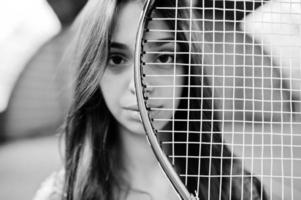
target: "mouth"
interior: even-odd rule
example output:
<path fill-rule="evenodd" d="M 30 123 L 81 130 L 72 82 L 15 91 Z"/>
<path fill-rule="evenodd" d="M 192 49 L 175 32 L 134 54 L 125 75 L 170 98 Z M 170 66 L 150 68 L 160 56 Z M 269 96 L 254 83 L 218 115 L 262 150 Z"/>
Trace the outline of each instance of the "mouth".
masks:
<path fill-rule="evenodd" d="M 123 108 L 128 111 L 127 114 L 127 115 L 129 118 L 130 119 L 138 122 L 141 123 L 142 121 L 140 114 L 140 112 L 138 108 L 138 106 L 132 105 L 134 106 L 128 106 Z"/>
<path fill-rule="evenodd" d="M 130 106 L 126 106 L 123 108 L 129 110 L 139 112 L 139 110 L 137 105 L 128 105 Z"/>

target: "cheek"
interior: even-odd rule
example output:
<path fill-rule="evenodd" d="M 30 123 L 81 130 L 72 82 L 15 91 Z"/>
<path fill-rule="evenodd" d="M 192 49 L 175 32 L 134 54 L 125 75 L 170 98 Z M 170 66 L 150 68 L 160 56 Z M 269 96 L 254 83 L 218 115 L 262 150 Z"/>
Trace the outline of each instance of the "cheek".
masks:
<path fill-rule="evenodd" d="M 178 77 L 176 80 L 176 85 L 179 87 L 176 87 L 174 91 L 174 95 L 176 98 L 174 102 L 174 108 L 177 109 L 179 107 L 180 99 L 179 97 L 182 97 L 183 93 L 182 95 L 183 91 L 183 87 L 182 87 L 185 83 L 184 78 L 182 77 Z"/>
<path fill-rule="evenodd" d="M 119 100 L 121 96 L 122 86 L 122 79 L 117 77 L 109 72 L 106 71 L 103 76 L 100 82 L 100 86 L 102 94 L 106 103 L 106 104 L 110 111 L 113 115 L 118 112 L 120 106 L 119 105 Z"/>
<path fill-rule="evenodd" d="M 177 108 L 178 104 L 178 102 L 177 104 L 178 98 L 176 97 L 181 97 L 183 89 L 183 87 L 182 87 L 185 83 L 185 78 L 181 76 L 176 76 L 175 79 L 173 75 L 168 77 L 159 77 L 153 78 L 155 77 L 146 78 L 145 81 L 147 85 L 158 86 L 160 87 L 150 87 L 150 88 L 147 93 L 150 98 L 147 102 L 152 106 L 156 107 L 171 108 Z M 182 68 L 178 68 L 176 72 L 177 75 L 180 75 L 184 73 Z M 172 70 L 165 74 L 172 74 L 175 72 Z M 172 98 L 176 98 L 175 100 Z M 175 85 L 175 87 L 172 86 Z"/>
<path fill-rule="evenodd" d="M 160 95 L 161 96 L 174 97 L 176 98 L 175 103 L 177 102 L 178 97 L 181 97 L 183 89 L 183 87 L 182 87 L 185 83 L 184 79 L 185 80 L 182 76 L 177 76 L 175 77 L 171 76 L 173 77 L 167 78 L 165 79 L 165 83 L 161 84 L 164 85 L 168 86 L 170 87 L 161 88 Z M 181 69 L 177 69 L 176 73 L 177 75 L 181 75 L 183 74 L 183 70 Z M 169 102 L 170 104 L 170 101 L 174 101 L 173 100 L 169 100 Z M 177 105 L 177 103 L 175 106 L 176 109 Z"/>
<path fill-rule="evenodd" d="M 175 97 L 180 97 L 182 96 L 183 86 L 184 84 L 185 86 L 185 78 L 183 76 L 179 76 L 175 79 L 175 83 L 178 87 L 175 88 Z M 180 67 L 177 71 L 177 74 L 183 75 L 184 74 L 184 70 L 181 68 Z"/>

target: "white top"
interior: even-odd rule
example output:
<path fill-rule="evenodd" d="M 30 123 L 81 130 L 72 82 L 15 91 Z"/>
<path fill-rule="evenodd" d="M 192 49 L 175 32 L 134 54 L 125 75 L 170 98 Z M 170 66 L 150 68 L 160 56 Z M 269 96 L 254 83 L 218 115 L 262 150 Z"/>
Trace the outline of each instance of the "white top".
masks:
<path fill-rule="evenodd" d="M 62 200 L 63 194 L 64 177 L 65 173 L 64 170 L 60 170 L 62 171 L 52 173 L 41 185 L 40 189 L 37 192 L 33 200 Z"/>
<path fill-rule="evenodd" d="M 66 171 L 62 170 L 61 171 L 55 172 L 50 175 L 41 185 L 40 189 L 37 192 L 33 200 L 62 200 L 65 195 L 63 192 L 64 178 L 65 172 Z M 247 190 L 249 189 L 252 183 L 253 185 L 252 192 L 253 200 L 261 199 L 260 194 L 260 188 L 261 190 L 260 181 L 256 178 L 254 177 L 253 183 L 252 182 L 250 178 L 244 178 L 243 182 L 245 191 L 244 192 L 244 196 L 249 197 L 251 191 Z M 241 186 L 241 178 L 233 180 L 233 184 L 232 187 L 237 188 L 235 187 L 240 188 Z M 234 198 L 240 199 L 241 193 L 240 189 L 236 191 L 236 192 L 232 194 Z M 140 195 L 139 194 L 137 198 L 137 195 L 131 196 L 131 194 L 126 198 L 129 199 L 145 199 Z M 275 199 L 278 200 L 278 198 Z"/>

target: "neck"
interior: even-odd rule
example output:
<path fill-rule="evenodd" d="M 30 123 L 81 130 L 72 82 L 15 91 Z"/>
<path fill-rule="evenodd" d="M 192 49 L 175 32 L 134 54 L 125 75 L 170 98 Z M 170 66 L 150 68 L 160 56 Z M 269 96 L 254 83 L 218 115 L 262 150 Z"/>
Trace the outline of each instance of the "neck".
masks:
<path fill-rule="evenodd" d="M 120 128 L 119 132 L 121 139 L 121 149 L 122 157 L 125 168 L 125 173 L 124 173 L 126 180 L 128 180 L 131 187 L 139 190 L 147 192 L 154 199 L 178 199 L 176 194 L 172 188 L 171 184 L 168 180 L 163 171 L 159 165 L 157 160 L 148 142 L 145 133 L 144 135 L 133 133 L 125 129 Z"/>
<path fill-rule="evenodd" d="M 155 169 L 159 169 L 158 163 L 149 143 L 148 142 L 145 134 L 141 135 L 142 134 L 133 133 L 126 129 L 122 127 L 119 128 L 119 132 L 121 139 L 121 149 L 123 160 L 125 167 L 126 171 L 131 174 L 131 172 L 134 172 L 134 174 L 147 172 L 147 173 L 151 172 Z"/>

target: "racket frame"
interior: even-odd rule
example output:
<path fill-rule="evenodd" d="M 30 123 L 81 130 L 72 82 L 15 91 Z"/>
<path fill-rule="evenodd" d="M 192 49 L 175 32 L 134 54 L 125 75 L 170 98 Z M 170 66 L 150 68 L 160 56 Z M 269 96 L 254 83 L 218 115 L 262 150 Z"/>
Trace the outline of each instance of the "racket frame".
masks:
<path fill-rule="evenodd" d="M 140 16 L 138 30 L 136 37 L 135 51 L 134 74 L 136 94 L 139 109 L 142 121 L 148 140 L 159 163 L 161 167 L 174 187 L 177 192 L 184 200 L 188 200 L 195 199 L 188 191 L 178 175 L 174 169 L 174 168 L 167 157 L 162 151 L 157 139 L 156 134 L 153 127 L 151 123 L 151 119 L 149 116 L 145 102 L 145 99 L 143 95 L 143 89 L 142 80 L 143 74 L 140 68 L 141 64 L 142 66 L 141 59 L 141 53 L 144 28 L 147 22 L 146 22 L 148 14 L 152 11 L 155 0 L 146 0 L 145 4 L 144 4 L 142 12 Z"/>

